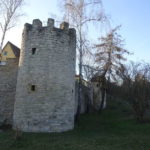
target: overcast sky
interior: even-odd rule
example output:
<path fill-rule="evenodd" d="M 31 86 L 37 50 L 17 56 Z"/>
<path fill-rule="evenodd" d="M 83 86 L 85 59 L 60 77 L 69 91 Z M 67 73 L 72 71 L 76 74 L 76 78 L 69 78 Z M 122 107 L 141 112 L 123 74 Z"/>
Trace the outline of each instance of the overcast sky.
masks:
<path fill-rule="evenodd" d="M 134 55 L 130 57 L 130 59 L 135 60 L 144 60 L 150 62 L 149 56 L 150 46 L 150 0 L 103 0 L 103 4 L 105 11 L 105 13 L 111 16 L 111 22 L 112 26 L 120 25 L 121 23 L 122 27 L 119 33 L 120 33 L 125 40 L 125 48 L 134 53 Z M 23 26 L 26 22 L 31 23 L 32 23 L 32 20 L 38 18 L 42 21 L 46 21 L 49 16 L 50 18 L 51 14 L 54 14 L 59 15 L 59 11 L 58 4 L 57 0 L 28 0 L 26 4 L 23 9 L 26 15 L 22 18 L 20 20 L 19 24 L 14 29 L 10 30 L 5 41 L 5 44 L 8 40 L 20 47 L 21 43 L 21 37 Z M 93 36 L 95 36 L 94 34 L 93 32 Z"/>

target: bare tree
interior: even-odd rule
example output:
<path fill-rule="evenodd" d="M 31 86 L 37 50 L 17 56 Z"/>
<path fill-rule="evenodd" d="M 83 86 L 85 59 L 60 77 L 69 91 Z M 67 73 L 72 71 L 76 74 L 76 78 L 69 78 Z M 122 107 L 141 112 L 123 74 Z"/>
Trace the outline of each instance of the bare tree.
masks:
<path fill-rule="evenodd" d="M 126 60 L 124 56 L 124 54 L 130 54 L 127 50 L 123 48 L 123 41 L 121 37 L 117 32 L 117 31 L 120 27 L 121 26 L 117 26 L 117 27 L 110 31 L 110 33 L 108 33 L 106 37 L 104 37 L 100 38 L 100 44 L 97 44 L 96 47 L 97 51 L 95 55 L 96 55 L 96 58 L 97 66 L 101 72 L 99 75 L 99 81 L 101 85 L 102 95 L 102 99 L 100 107 L 100 112 L 102 109 L 104 104 L 104 100 L 106 91 L 106 88 L 108 88 L 106 84 L 107 83 L 106 81 L 107 79 L 110 83 L 110 80 L 116 80 L 117 78 L 117 76 L 116 76 L 118 72 L 123 65 L 123 61 L 125 61 Z"/>
<path fill-rule="evenodd" d="M 139 122 L 143 122 L 145 113 L 148 108 L 149 108 L 150 96 L 150 65 L 145 63 L 135 63 L 131 62 L 128 66 L 124 67 L 120 73 L 120 77 L 122 78 L 123 82 L 119 89 L 121 90 L 119 92 L 121 97 L 129 102 L 129 104 L 131 104 L 134 114 L 136 118 Z"/>
<path fill-rule="evenodd" d="M 87 81 L 89 81 L 93 78 L 91 77 L 95 77 L 93 76 L 99 71 L 92 65 L 83 65 L 84 75 Z"/>
<path fill-rule="evenodd" d="M 6 34 L 7 31 L 15 26 L 17 22 L 17 20 L 21 15 L 22 17 L 22 14 L 20 8 L 22 7 L 24 0 L 0 0 L 0 8 L 1 12 L 0 17 L 0 28 L 2 35 L 1 33 L 0 48 L 0 52 L 1 52 L 3 45 Z"/>
<path fill-rule="evenodd" d="M 102 8 L 102 4 L 101 0 L 64 0 L 64 6 L 65 10 L 64 19 L 65 20 L 70 23 L 70 25 L 76 29 L 77 35 L 77 50 L 79 57 L 79 61 L 78 59 L 79 65 L 79 78 L 78 99 L 78 103 L 77 116 L 79 116 L 81 104 L 81 97 L 80 99 L 81 91 L 81 87 L 82 73 L 83 57 L 87 50 L 88 50 L 87 45 L 88 42 L 87 37 L 87 32 L 89 23 L 94 22 L 104 22 L 106 19 L 106 17 Z"/>

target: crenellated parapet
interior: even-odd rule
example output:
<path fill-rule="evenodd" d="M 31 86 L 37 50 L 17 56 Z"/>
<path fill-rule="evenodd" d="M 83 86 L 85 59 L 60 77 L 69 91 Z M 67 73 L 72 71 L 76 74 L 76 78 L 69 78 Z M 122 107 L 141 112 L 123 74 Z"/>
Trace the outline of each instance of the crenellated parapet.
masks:
<path fill-rule="evenodd" d="M 66 30 L 66 31 L 73 30 L 69 28 L 69 23 L 65 22 L 63 22 L 60 24 L 60 28 L 56 28 L 55 26 L 55 22 L 54 19 L 50 18 L 47 20 L 47 26 L 43 26 L 41 21 L 38 19 L 34 19 L 32 23 L 33 24 L 30 24 L 26 23 L 25 25 L 25 29 L 29 30 L 33 30 L 31 29 L 36 30 L 44 28 L 55 29 L 53 28 L 57 29 Z"/>

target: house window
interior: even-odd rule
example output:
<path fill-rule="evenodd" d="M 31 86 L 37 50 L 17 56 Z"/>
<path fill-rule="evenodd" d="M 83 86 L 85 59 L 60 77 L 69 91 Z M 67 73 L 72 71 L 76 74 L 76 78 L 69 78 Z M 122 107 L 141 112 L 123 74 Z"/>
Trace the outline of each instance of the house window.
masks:
<path fill-rule="evenodd" d="M 6 50 L 4 53 L 5 57 L 7 54 Z"/>
<path fill-rule="evenodd" d="M 31 91 L 35 91 L 36 89 L 35 85 L 31 85 Z"/>
<path fill-rule="evenodd" d="M 5 64 L 6 66 L 6 62 L 0 61 L 0 65 L 4 66 Z"/>
<path fill-rule="evenodd" d="M 32 48 L 32 54 L 33 56 L 36 52 L 36 48 Z"/>

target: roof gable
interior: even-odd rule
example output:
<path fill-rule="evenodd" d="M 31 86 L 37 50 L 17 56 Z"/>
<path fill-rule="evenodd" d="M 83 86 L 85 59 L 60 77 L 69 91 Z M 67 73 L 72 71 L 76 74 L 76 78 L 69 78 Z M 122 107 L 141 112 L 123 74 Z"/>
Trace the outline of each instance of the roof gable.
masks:
<path fill-rule="evenodd" d="M 8 41 L 4 47 L 2 51 L 3 52 L 7 46 L 11 46 L 10 47 L 12 50 L 15 56 L 15 57 L 19 57 L 20 55 L 20 49 L 16 46 L 10 42 Z"/>

